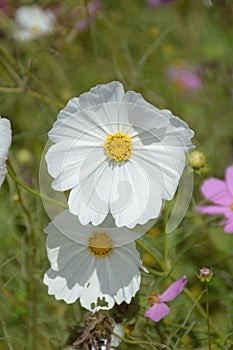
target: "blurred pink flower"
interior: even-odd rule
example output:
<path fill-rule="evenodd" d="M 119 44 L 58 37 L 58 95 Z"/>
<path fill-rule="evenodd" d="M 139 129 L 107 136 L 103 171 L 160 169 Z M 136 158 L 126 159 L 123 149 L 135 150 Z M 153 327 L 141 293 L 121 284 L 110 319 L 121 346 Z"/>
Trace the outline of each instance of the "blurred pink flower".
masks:
<path fill-rule="evenodd" d="M 172 2 L 175 0 L 147 0 L 148 6 L 153 7 L 157 7 L 161 5 L 167 4 Z"/>
<path fill-rule="evenodd" d="M 10 1 L 8 0 L 0 0 L 0 11 L 4 12 L 6 15 L 10 15 L 12 12 L 10 5 Z"/>
<path fill-rule="evenodd" d="M 202 82 L 198 73 L 197 71 L 198 70 L 193 67 L 187 65 L 183 66 L 177 66 L 173 65 L 175 66 L 170 66 L 168 70 L 168 77 L 170 81 L 172 81 L 181 92 L 193 92 L 201 89 L 202 87 Z"/>
<path fill-rule="evenodd" d="M 90 23 L 90 21 L 93 21 L 97 14 L 102 8 L 102 4 L 101 1 L 97 0 L 92 0 L 94 1 L 89 2 L 87 6 L 87 9 L 89 16 L 87 16 L 86 9 L 83 7 L 79 8 L 79 11 L 78 16 L 81 17 L 77 23 L 76 25 L 76 29 L 80 32 L 85 30 L 89 27 Z"/>
<path fill-rule="evenodd" d="M 224 223 L 225 224 L 224 231 L 227 233 L 233 233 L 233 165 L 227 168 L 225 174 L 225 181 L 215 178 L 211 178 L 204 181 L 201 187 L 201 191 L 203 195 L 206 199 L 215 205 L 200 206 L 196 207 L 196 210 L 202 213 L 212 215 L 216 215 L 221 214 L 225 216 L 226 220 Z"/>
<path fill-rule="evenodd" d="M 145 316 L 155 322 L 158 322 L 170 312 L 170 311 L 169 307 L 164 303 L 166 302 L 174 300 L 182 291 L 184 288 L 187 282 L 187 277 L 184 275 L 169 286 L 164 292 L 161 296 L 156 293 L 153 293 L 153 294 L 149 296 L 148 301 L 151 307 L 146 311 Z"/>

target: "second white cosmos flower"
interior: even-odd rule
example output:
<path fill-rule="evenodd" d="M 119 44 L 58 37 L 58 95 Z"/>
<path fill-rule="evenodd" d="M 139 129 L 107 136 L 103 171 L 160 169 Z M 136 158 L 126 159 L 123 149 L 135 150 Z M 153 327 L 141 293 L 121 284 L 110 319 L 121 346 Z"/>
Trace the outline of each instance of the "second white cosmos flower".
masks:
<path fill-rule="evenodd" d="M 68 303 L 72 303 L 79 299 L 82 306 L 87 309 L 93 312 L 103 309 L 111 309 L 115 303 L 120 304 L 124 301 L 128 304 L 139 289 L 141 277 L 139 268 L 144 269 L 134 243 L 124 244 L 127 236 L 131 236 L 134 234 L 125 228 L 116 228 L 106 229 L 93 226 L 82 226 L 79 222 L 77 216 L 72 215 L 66 210 L 57 216 L 49 225 L 45 230 L 47 234 L 47 251 L 51 266 L 44 276 L 44 282 L 48 287 L 48 293 L 55 296 L 58 300 L 62 299 Z M 137 234 L 133 237 L 137 239 Z"/>
<path fill-rule="evenodd" d="M 125 93 L 122 84 L 118 82 L 112 82 L 105 85 L 99 85 L 76 98 L 71 99 L 63 110 L 59 113 L 58 118 L 49 133 L 50 140 L 55 144 L 51 146 L 46 155 L 49 174 L 55 179 L 52 185 L 54 189 L 60 191 L 71 190 L 68 202 L 70 212 L 79 216 L 80 222 L 85 225 L 90 222 L 94 225 L 98 225 L 111 213 L 118 227 L 125 226 L 131 228 L 138 224 L 145 224 L 149 219 L 158 217 L 162 206 L 162 199 L 171 200 L 176 190 L 185 165 L 185 153 L 193 148 L 191 140 L 194 133 L 189 129 L 187 124 L 167 110 L 160 110 L 145 101 L 141 95 L 131 91 Z"/>

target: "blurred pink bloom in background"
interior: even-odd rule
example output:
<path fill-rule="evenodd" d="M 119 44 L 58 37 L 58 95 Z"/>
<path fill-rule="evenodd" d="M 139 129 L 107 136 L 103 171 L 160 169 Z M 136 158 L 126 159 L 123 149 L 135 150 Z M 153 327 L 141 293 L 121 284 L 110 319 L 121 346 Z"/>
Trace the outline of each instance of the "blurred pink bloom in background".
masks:
<path fill-rule="evenodd" d="M 202 82 L 199 74 L 197 68 L 189 66 L 190 65 L 171 65 L 168 69 L 167 76 L 168 74 L 168 79 L 175 84 L 175 85 L 181 92 L 186 93 L 194 92 L 200 90 L 202 87 Z"/>
<path fill-rule="evenodd" d="M 90 21 L 93 21 L 97 14 L 102 8 L 102 4 L 101 1 L 97 0 L 92 0 L 94 1 L 89 2 L 87 6 L 87 9 L 89 16 L 87 15 L 85 7 L 79 8 L 78 13 L 78 17 L 81 17 L 78 21 L 76 25 L 76 29 L 81 32 L 82 31 L 86 30 L 89 26 L 90 25 Z"/>
<path fill-rule="evenodd" d="M 224 223 L 225 226 L 223 230 L 227 233 L 233 233 L 233 165 L 227 168 L 225 174 L 225 181 L 215 178 L 211 178 L 204 181 L 201 187 L 201 192 L 206 199 L 215 205 L 200 206 L 196 207 L 196 210 L 202 213 L 212 215 L 224 215 L 226 219 Z"/>
<path fill-rule="evenodd" d="M 10 5 L 10 4 L 9 0 L 0 0 L 0 11 L 1 11 L 7 15 L 10 15 L 12 12 Z"/>
<path fill-rule="evenodd" d="M 187 277 L 184 275 L 169 286 L 160 297 L 156 292 L 150 295 L 148 299 L 149 304 L 152 306 L 146 311 L 145 316 L 155 322 L 158 322 L 170 312 L 170 311 L 169 307 L 164 303 L 166 302 L 174 300 L 182 291 L 184 288 L 187 282 Z"/>
<path fill-rule="evenodd" d="M 168 4 L 174 1 L 175 0 L 149 0 L 147 1 L 148 5 L 148 6 L 153 7 L 159 7 L 157 6 Z"/>

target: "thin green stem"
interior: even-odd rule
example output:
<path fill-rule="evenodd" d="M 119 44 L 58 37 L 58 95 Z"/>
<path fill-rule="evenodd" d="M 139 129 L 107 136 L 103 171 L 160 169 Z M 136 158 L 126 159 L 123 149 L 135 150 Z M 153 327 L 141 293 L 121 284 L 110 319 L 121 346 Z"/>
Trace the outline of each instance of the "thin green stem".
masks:
<path fill-rule="evenodd" d="M 27 232 L 24 238 L 26 246 L 25 256 L 26 258 L 26 262 L 30 262 L 30 264 L 26 263 L 27 278 L 29 282 L 28 287 L 29 299 L 31 306 L 29 310 L 30 314 L 30 326 L 32 331 L 29 335 L 30 344 L 32 349 L 36 349 L 37 345 L 35 337 L 35 334 L 37 330 L 37 291 L 35 279 L 36 262 L 35 258 L 36 258 L 35 252 L 36 246 L 36 242 L 35 238 L 36 236 L 36 232 L 32 218 L 31 213 L 28 209 L 24 202 L 19 185 L 15 181 L 15 184 L 19 202 L 27 220 L 28 226 Z"/>
<path fill-rule="evenodd" d="M 203 319 L 207 320 L 207 315 L 206 313 L 199 303 L 197 303 L 195 297 L 193 296 L 187 288 L 184 288 L 183 292 L 192 303 L 196 303 L 196 305 L 196 308 L 200 315 Z M 211 327 L 214 331 L 217 336 L 221 338 L 222 338 L 222 334 L 219 331 L 218 327 L 209 319 L 209 323 Z"/>
<path fill-rule="evenodd" d="M 58 101 L 52 100 L 49 98 L 36 92 L 25 87 L 5 87 L 1 86 L 0 88 L 0 92 L 6 93 L 25 94 L 30 96 L 45 103 L 56 106 L 59 109 L 64 107 L 64 104 Z"/>
<path fill-rule="evenodd" d="M 137 340 L 131 340 L 120 336 L 116 333 L 113 332 L 112 334 L 116 337 L 120 339 L 123 342 L 134 345 L 140 344 L 138 345 L 147 345 L 156 346 L 160 346 L 161 349 L 166 349 L 171 350 L 170 348 L 163 344 L 151 341 Z"/>
<path fill-rule="evenodd" d="M 195 303 L 192 304 L 192 306 L 189 311 L 181 327 L 181 329 L 185 329 L 186 327 L 186 325 L 191 314 L 201 298 L 205 292 L 203 291 L 200 296 L 196 299 Z M 175 350 L 178 345 L 180 341 L 182 341 L 183 337 L 184 339 L 192 328 L 193 331 L 193 327 L 192 326 L 190 327 L 191 326 L 187 327 L 187 331 L 180 337 L 178 337 L 176 343 L 174 345 L 174 349 L 172 350 Z M 194 321 L 193 326 L 195 323 Z"/>
<path fill-rule="evenodd" d="M 167 205 L 165 210 L 164 227 L 164 264 L 167 274 L 169 271 L 168 254 L 168 233 L 167 235 L 166 230 L 169 214 L 169 210 Z"/>
<path fill-rule="evenodd" d="M 208 337 L 208 346 L 209 350 L 211 350 L 211 345 L 210 330 L 210 325 L 209 310 L 209 297 L 208 282 L 206 282 L 206 309 L 207 321 Z"/>
<path fill-rule="evenodd" d="M 22 81 L 20 76 L 16 73 L 14 69 L 9 65 L 7 61 L 6 61 L 1 57 L 0 56 L 0 61 L 4 67 L 7 72 L 9 73 L 9 75 L 15 83 L 20 85 Z"/>
<path fill-rule="evenodd" d="M 9 160 L 7 161 L 8 169 L 8 173 L 10 176 L 14 181 L 16 183 L 24 189 L 33 195 L 40 198 L 41 200 L 45 200 L 57 205 L 58 205 L 64 208 L 67 208 L 67 205 L 48 196 L 44 195 L 33 189 L 27 185 L 17 178 L 17 177 Z"/>
<path fill-rule="evenodd" d="M 141 240 L 137 240 L 137 242 L 136 242 L 138 246 L 142 248 L 143 250 L 148 252 L 157 262 L 160 266 L 162 269 L 164 266 L 164 264 L 161 258 L 159 258 L 157 254 L 150 248 L 152 247 L 150 247 Z"/>

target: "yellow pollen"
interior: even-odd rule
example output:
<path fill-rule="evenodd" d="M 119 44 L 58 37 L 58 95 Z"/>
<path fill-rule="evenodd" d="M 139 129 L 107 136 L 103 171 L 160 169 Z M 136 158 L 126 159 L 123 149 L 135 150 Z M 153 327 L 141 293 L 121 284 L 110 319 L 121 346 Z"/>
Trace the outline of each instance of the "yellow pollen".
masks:
<path fill-rule="evenodd" d="M 155 292 L 151 293 L 148 297 L 147 301 L 148 301 L 149 306 L 153 306 L 155 304 L 159 302 L 159 296 L 157 292 Z"/>
<path fill-rule="evenodd" d="M 106 154 L 116 162 L 128 160 L 130 157 L 132 153 L 133 146 L 132 142 L 131 137 L 126 134 L 124 134 L 117 132 L 118 133 L 108 135 L 104 145 L 104 147 Z"/>
<path fill-rule="evenodd" d="M 231 210 L 233 210 L 233 202 L 231 205 Z"/>
<path fill-rule="evenodd" d="M 35 25 L 36 26 L 32 26 L 30 29 L 30 31 L 32 34 L 36 34 L 40 32 L 40 28 L 39 27 Z"/>
<path fill-rule="evenodd" d="M 88 240 L 88 249 L 91 254 L 95 256 L 100 258 L 104 258 L 109 255 L 112 251 L 113 250 L 112 245 L 112 241 L 109 237 L 105 232 L 93 232 L 91 236 Z"/>

